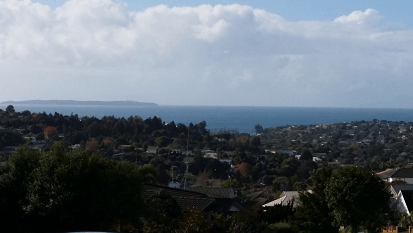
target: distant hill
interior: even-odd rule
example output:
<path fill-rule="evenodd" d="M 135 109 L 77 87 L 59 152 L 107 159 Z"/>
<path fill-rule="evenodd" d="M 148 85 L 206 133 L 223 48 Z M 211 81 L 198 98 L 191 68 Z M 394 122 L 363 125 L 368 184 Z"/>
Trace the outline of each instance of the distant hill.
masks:
<path fill-rule="evenodd" d="M 9 105 L 18 104 L 39 105 L 102 105 L 133 106 L 159 106 L 155 103 L 138 102 L 134 101 L 85 101 L 65 100 L 29 100 L 25 101 L 5 101 L 0 104 L 11 104 Z"/>

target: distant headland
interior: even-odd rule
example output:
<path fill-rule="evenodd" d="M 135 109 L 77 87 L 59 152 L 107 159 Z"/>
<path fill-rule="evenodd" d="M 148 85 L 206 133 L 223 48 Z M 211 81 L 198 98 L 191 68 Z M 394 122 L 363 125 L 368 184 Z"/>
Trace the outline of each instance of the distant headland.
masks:
<path fill-rule="evenodd" d="M 11 104 L 9 105 L 18 104 L 39 105 L 102 105 L 133 106 L 159 106 L 155 103 L 140 102 L 134 101 L 85 101 L 65 100 L 29 100 L 25 101 L 5 101 L 0 104 Z"/>

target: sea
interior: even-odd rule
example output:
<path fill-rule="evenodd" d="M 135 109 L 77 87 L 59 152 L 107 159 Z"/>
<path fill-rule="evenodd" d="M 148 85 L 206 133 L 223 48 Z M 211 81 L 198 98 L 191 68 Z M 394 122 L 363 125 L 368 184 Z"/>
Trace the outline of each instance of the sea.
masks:
<path fill-rule="evenodd" d="M 33 113 L 49 113 L 53 114 L 56 112 L 65 115 L 77 114 L 80 118 L 84 116 L 101 118 L 104 116 L 111 116 L 127 118 L 131 116 L 139 116 L 144 119 L 155 116 L 160 118 L 166 123 L 173 122 L 187 125 L 191 123 L 195 124 L 202 121 L 206 121 L 207 129 L 212 132 L 221 131 L 230 131 L 242 133 L 255 134 L 255 125 L 259 124 L 264 128 L 293 125 L 310 125 L 359 121 L 369 121 L 375 119 L 380 120 L 413 122 L 413 108 L 398 109 L 394 108 L 333 108 L 307 107 L 265 107 L 243 106 L 168 106 L 164 105 L 147 107 L 127 106 L 115 106 L 67 105 L 38 105 L 14 104 L 15 111 L 20 111 L 28 110 Z M 0 104 L 0 109 L 6 110 L 6 104 Z"/>

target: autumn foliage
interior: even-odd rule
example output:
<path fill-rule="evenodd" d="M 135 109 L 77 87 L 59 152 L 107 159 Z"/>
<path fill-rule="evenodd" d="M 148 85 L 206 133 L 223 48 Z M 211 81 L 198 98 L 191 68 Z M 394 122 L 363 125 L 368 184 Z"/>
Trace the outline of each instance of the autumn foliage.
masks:
<path fill-rule="evenodd" d="M 56 128 L 52 126 L 47 126 L 44 131 L 44 136 L 46 139 L 50 138 L 54 138 L 58 137 L 58 133 Z"/>
<path fill-rule="evenodd" d="M 114 146 L 116 142 L 113 138 L 109 137 L 105 137 L 102 141 L 105 146 Z"/>
<path fill-rule="evenodd" d="M 251 173 L 251 165 L 247 163 L 243 162 L 240 164 L 235 165 L 236 168 L 240 169 L 241 175 L 244 177 L 246 177 L 250 175 Z"/>
<path fill-rule="evenodd" d="M 85 149 L 91 152 L 95 152 L 99 149 L 99 145 L 98 141 L 97 141 L 93 139 L 88 139 L 85 144 Z"/>

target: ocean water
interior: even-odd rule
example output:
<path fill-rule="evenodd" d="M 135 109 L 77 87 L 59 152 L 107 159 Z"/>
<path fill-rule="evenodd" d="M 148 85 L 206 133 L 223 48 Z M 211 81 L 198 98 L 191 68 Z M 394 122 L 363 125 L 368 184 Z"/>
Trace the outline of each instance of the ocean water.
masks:
<path fill-rule="evenodd" d="M 255 134 L 254 126 L 260 124 L 265 128 L 290 125 L 310 125 L 330 123 L 336 123 L 377 119 L 377 120 L 400 121 L 410 122 L 413 121 L 413 109 L 385 109 L 363 108 L 332 108 L 300 107 L 269 107 L 213 106 L 167 106 L 147 107 L 125 106 L 81 106 L 69 105 L 65 106 L 51 105 L 30 105 L 16 104 L 14 107 L 16 111 L 21 111 L 28 110 L 32 112 L 39 113 L 45 112 L 54 114 L 56 112 L 66 115 L 76 114 L 80 117 L 85 116 L 93 116 L 100 118 L 104 116 L 127 117 L 138 115 L 144 119 L 155 116 L 160 117 L 163 121 L 168 122 L 182 123 L 186 125 L 192 122 L 195 124 L 202 121 L 206 121 L 207 129 L 213 131 L 222 129 L 231 130 L 237 130 L 238 132 Z M 0 109 L 6 110 L 7 105 L 0 104 Z"/>

